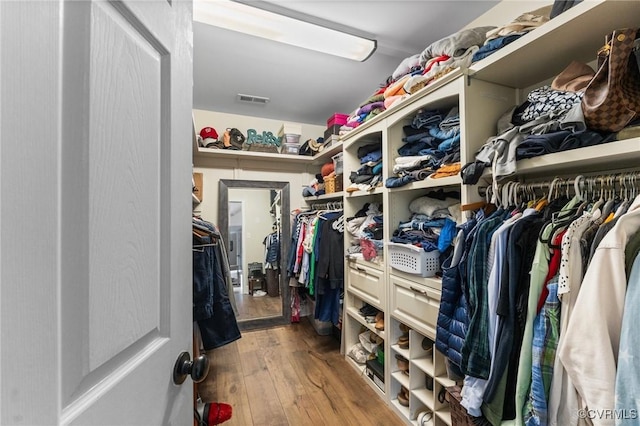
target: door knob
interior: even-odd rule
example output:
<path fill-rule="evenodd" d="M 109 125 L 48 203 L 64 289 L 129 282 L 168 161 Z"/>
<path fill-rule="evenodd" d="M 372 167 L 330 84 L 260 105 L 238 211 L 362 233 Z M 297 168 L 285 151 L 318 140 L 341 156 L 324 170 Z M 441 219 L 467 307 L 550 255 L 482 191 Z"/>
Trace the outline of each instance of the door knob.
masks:
<path fill-rule="evenodd" d="M 174 366 L 173 375 L 173 380 L 176 385 L 180 385 L 185 381 L 187 376 L 190 375 L 194 383 L 200 383 L 206 378 L 209 368 L 209 359 L 203 354 L 197 357 L 192 361 L 188 352 L 184 351 L 179 356 Z"/>

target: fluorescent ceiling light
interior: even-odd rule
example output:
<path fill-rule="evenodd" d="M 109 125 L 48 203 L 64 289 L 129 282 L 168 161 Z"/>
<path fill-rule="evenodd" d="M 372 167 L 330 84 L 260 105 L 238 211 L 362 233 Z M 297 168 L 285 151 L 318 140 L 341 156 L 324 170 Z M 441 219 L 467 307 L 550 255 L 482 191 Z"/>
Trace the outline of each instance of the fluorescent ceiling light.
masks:
<path fill-rule="evenodd" d="M 356 36 L 250 6 L 242 3 L 226 0 L 195 0 L 193 4 L 194 20 L 206 24 L 300 47 L 363 62 L 372 54 L 376 47 L 376 41 Z"/>

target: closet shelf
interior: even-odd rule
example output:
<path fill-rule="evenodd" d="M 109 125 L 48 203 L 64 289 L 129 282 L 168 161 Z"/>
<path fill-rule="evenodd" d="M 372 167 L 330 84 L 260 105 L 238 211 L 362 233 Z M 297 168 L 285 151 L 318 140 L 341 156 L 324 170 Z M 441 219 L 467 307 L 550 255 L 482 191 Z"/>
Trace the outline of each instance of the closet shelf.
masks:
<path fill-rule="evenodd" d="M 340 192 L 338 192 L 316 196 L 312 196 L 304 197 L 305 201 L 311 203 L 318 201 L 327 200 L 342 200 L 344 194 L 341 190 Z"/>
<path fill-rule="evenodd" d="M 434 372 L 435 371 L 434 367 L 434 363 L 432 359 L 426 358 L 417 358 L 419 359 L 412 360 L 412 363 L 416 365 L 420 370 L 426 373 L 430 376 L 432 377 L 435 375 Z"/>
<path fill-rule="evenodd" d="M 401 187 L 395 188 L 387 188 L 390 193 L 419 189 L 437 188 L 453 186 L 459 186 L 463 183 L 460 175 L 459 175 L 435 179 L 430 178 L 420 181 L 415 181 Z"/>
<path fill-rule="evenodd" d="M 637 27 L 638 2 L 633 1 L 596 0 L 581 2 L 510 44 L 484 59 L 471 65 L 469 74 L 478 79 L 516 88 L 528 87 L 559 73 L 573 60 L 581 61 L 587 63 L 595 60 L 598 49 L 603 46 L 605 36 L 617 28 Z M 615 17 L 614 23 L 610 17 Z"/>
<path fill-rule="evenodd" d="M 332 161 L 331 157 L 342 151 L 342 142 L 340 142 L 312 157 L 308 156 L 289 154 L 272 153 L 232 150 L 225 150 L 197 147 L 194 148 L 194 156 L 201 158 L 243 159 L 256 159 L 261 160 L 265 159 L 274 160 L 278 162 L 301 163 L 301 164 L 320 165 Z"/>
<path fill-rule="evenodd" d="M 433 411 L 435 407 L 434 400 L 433 392 L 426 389 L 418 389 L 411 390 L 415 397 L 428 407 L 429 409 Z"/>
<path fill-rule="evenodd" d="M 231 159 L 249 159 L 276 160 L 279 162 L 284 162 L 308 164 L 312 163 L 313 158 L 309 156 L 286 154 L 281 154 L 258 152 L 235 150 L 225 150 L 208 148 L 198 147 L 196 156 L 201 157 L 205 157 Z"/>
<path fill-rule="evenodd" d="M 391 373 L 392 378 L 393 378 L 408 389 L 410 388 L 409 377 L 404 373 L 400 371 L 395 371 Z"/>
<path fill-rule="evenodd" d="M 376 188 L 370 191 L 363 191 L 359 190 L 354 192 L 351 192 L 345 191 L 347 194 L 346 198 L 355 198 L 368 196 L 376 194 L 382 194 L 386 188 L 382 187 L 376 187 Z"/>
<path fill-rule="evenodd" d="M 453 386 L 457 383 L 453 380 L 452 380 L 445 376 L 436 376 L 435 378 L 435 382 L 436 381 L 445 387 Z"/>
<path fill-rule="evenodd" d="M 383 339 L 385 339 L 385 331 L 381 331 L 376 329 L 374 323 L 369 323 L 359 314 L 358 310 L 354 307 L 348 307 L 346 310 L 347 314 L 356 319 L 358 322 L 369 330 L 381 337 Z"/>
<path fill-rule="evenodd" d="M 330 147 L 326 148 L 321 152 L 317 154 L 312 157 L 312 165 L 322 165 L 333 160 L 331 157 L 337 154 L 342 151 L 343 146 L 343 142 L 341 141 L 333 144 Z"/>
<path fill-rule="evenodd" d="M 452 421 L 450 408 L 446 407 L 435 411 L 436 416 L 437 416 L 445 422 L 445 424 L 450 425 L 452 424 Z"/>
<path fill-rule="evenodd" d="M 550 172 L 556 175 L 567 174 L 574 175 L 578 172 L 586 170 L 594 172 L 622 170 L 626 168 L 636 167 L 640 159 L 640 137 L 625 140 L 610 142 L 610 143 L 549 154 L 518 161 L 515 177 L 521 176 L 536 177 L 548 177 Z M 483 174 L 483 180 L 491 180 L 492 173 L 488 167 Z"/>

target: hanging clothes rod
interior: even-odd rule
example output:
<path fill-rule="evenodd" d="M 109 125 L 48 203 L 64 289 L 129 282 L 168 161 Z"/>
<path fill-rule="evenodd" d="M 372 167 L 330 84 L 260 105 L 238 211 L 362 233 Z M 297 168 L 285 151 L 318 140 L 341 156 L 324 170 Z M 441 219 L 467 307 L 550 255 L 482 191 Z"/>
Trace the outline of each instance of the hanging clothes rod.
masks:
<path fill-rule="evenodd" d="M 540 180 L 534 179 L 523 181 L 514 180 L 500 183 L 484 187 L 478 187 L 478 192 L 480 196 L 485 198 L 489 202 L 489 197 L 497 197 L 504 196 L 505 192 L 513 192 L 517 193 L 530 192 L 536 190 L 546 190 L 557 193 L 562 190 L 569 192 L 572 186 L 575 193 L 586 191 L 589 193 L 608 191 L 636 191 L 640 190 L 640 171 L 618 172 L 617 173 L 603 174 L 579 175 L 572 178 L 568 178 L 556 177 L 551 180 Z M 480 208 L 483 202 L 479 202 L 463 206 L 463 210 L 472 210 L 476 208 Z"/>
<path fill-rule="evenodd" d="M 311 207 L 314 210 L 339 210 L 343 209 L 343 202 L 339 201 L 335 201 L 333 202 L 329 202 L 317 204 L 312 204 Z"/>

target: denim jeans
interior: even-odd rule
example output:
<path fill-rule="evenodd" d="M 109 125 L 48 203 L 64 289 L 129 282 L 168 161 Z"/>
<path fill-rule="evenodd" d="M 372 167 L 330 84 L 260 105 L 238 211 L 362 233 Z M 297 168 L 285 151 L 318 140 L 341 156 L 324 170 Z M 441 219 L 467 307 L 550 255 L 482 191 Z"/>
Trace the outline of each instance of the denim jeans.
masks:
<path fill-rule="evenodd" d="M 402 138 L 402 141 L 406 143 L 413 143 L 422 139 L 430 136 L 430 132 L 428 130 L 426 131 L 406 136 Z"/>
<path fill-rule="evenodd" d="M 196 248 L 193 252 L 193 318 L 198 324 L 201 333 L 204 349 L 209 350 L 225 345 L 240 338 L 241 336 L 228 294 L 222 267 L 223 256 L 219 245 L 202 247 L 202 251 Z M 210 237 L 203 237 L 199 240 L 194 239 L 194 244 L 199 245 L 208 244 L 213 242 Z"/>
<path fill-rule="evenodd" d="M 439 128 L 443 131 L 451 130 L 457 128 L 459 132 L 460 120 L 460 119 L 458 114 L 446 118 L 439 124 Z"/>
<path fill-rule="evenodd" d="M 438 146 L 438 150 L 447 153 L 459 148 L 460 140 L 460 130 L 459 126 L 455 126 L 445 130 L 438 128 L 431 129 L 430 134 L 434 137 L 442 141 Z"/>
<path fill-rule="evenodd" d="M 460 135 L 459 133 L 447 139 L 446 139 L 438 145 L 438 150 L 447 153 L 449 153 L 455 150 L 459 150 L 460 144 Z"/>
<path fill-rule="evenodd" d="M 559 147 L 559 151 L 569 150 L 584 147 L 596 145 L 600 144 L 605 142 L 605 138 L 599 133 L 591 130 L 585 130 L 587 131 L 573 133 L 569 134 L 561 143 Z"/>
<path fill-rule="evenodd" d="M 396 177 L 388 177 L 385 183 L 385 187 L 390 188 L 395 188 L 404 186 L 416 180 L 414 178 L 408 175 L 402 175 L 404 176 Z"/>
<path fill-rule="evenodd" d="M 558 132 L 536 135 L 530 135 L 525 138 L 516 149 L 516 159 L 521 159 L 530 158 L 550 153 L 558 152 L 561 144 L 565 138 L 572 133 L 568 131 L 558 131 Z"/>
<path fill-rule="evenodd" d="M 419 112 L 415 117 L 412 122 L 413 128 L 420 129 L 428 126 L 437 125 L 442 121 L 443 117 L 440 111 L 434 110 L 427 110 Z"/>
<path fill-rule="evenodd" d="M 412 220 L 405 222 L 400 222 L 398 228 L 402 229 L 425 230 L 423 229 L 434 227 L 438 228 L 442 228 L 445 224 L 445 220 L 443 217 L 442 219 L 424 220 Z"/>
<path fill-rule="evenodd" d="M 362 163 L 371 162 L 378 162 L 381 158 L 382 160 L 382 152 L 381 150 L 378 150 L 371 152 L 360 158 L 361 165 Z"/>
<path fill-rule="evenodd" d="M 406 156 L 427 155 L 418 153 L 422 151 L 433 150 L 433 143 L 435 139 L 431 137 L 426 137 L 412 143 L 406 143 L 400 147 L 397 151 L 401 156 Z"/>
<path fill-rule="evenodd" d="M 517 34 L 508 35 L 487 41 L 479 50 L 475 52 L 472 58 L 472 62 L 476 62 L 489 56 L 494 53 L 501 48 L 514 41 L 521 37 L 525 33 L 515 33 Z"/>
<path fill-rule="evenodd" d="M 429 155 L 439 160 L 445 157 L 445 153 L 437 149 L 437 147 L 439 143 L 434 144 L 436 145 L 425 149 L 420 150 L 417 155 L 422 156 Z M 434 166 L 437 164 L 433 164 Z"/>
<path fill-rule="evenodd" d="M 193 320 L 195 321 L 213 316 L 213 283 L 214 275 L 213 267 L 215 263 L 213 252 L 210 247 L 204 247 L 201 252 L 199 249 L 194 249 L 193 256 Z M 192 244 L 198 245 L 214 243 L 211 237 L 203 237 L 200 239 L 194 239 Z"/>

